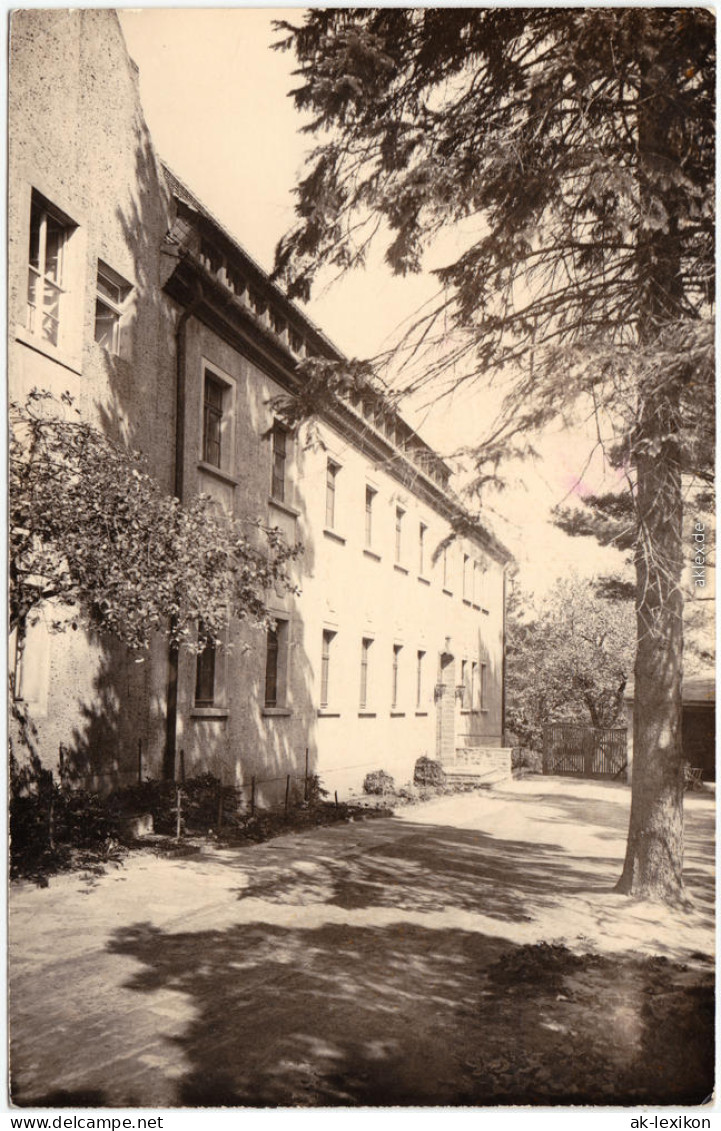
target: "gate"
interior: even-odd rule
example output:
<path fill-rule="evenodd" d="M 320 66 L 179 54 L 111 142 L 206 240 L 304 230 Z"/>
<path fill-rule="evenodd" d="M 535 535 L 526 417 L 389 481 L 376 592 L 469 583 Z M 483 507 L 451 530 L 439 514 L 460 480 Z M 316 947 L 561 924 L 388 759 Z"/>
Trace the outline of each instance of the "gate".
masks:
<path fill-rule="evenodd" d="M 625 778 L 627 762 L 627 728 L 596 728 L 577 724 L 555 723 L 544 725 L 543 773 L 548 774 L 564 774 L 592 778 Z"/>

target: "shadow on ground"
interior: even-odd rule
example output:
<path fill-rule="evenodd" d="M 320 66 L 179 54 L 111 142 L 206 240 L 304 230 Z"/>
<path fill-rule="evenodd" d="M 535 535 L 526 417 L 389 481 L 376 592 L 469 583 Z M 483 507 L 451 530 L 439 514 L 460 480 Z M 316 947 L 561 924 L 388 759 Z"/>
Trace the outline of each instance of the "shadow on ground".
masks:
<path fill-rule="evenodd" d="M 106 947 L 88 960 L 87 1012 L 77 1007 L 72 1019 L 72 1047 L 64 1054 L 55 1037 L 67 1006 L 46 1007 L 46 1032 L 16 1025 L 18 1082 L 12 1097 L 18 1106 L 59 1106 L 81 1095 L 110 1106 L 315 1106 L 560 1104 L 675 1105 L 702 1103 L 713 1091 L 714 1033 L 713 965 L 709 956 L 690 953 L 693 933 L 661 931 L 663 916 L 610 894 L 620 865 L 604 834 L 627 818 L 622 806 L 611 804 L 602 824 L 595 807 L 579 855 L 560 844 L 494 836 L 479 829 L 409 821 L 379 821 L 287 837 L 246 851 L 221 853 L 203 866 L 231 876 L 220 903 L 191 903 L 172 923 L 135 922 L 104 935 Z M 695 812 L 686 850 L 698 921 L 709 924 L 713 913 L 712 809 Z M 635 957 L 618 941 L 615 953 L 598 953 L 594 940 L 572 932 L 569 916 L 577 906 L 592 908 L 608 939 L 653 939 L 654 958 Z M 538 798 L 532 819 L 549 820 L 548 839 L 555 837 L 551 814 L 584 822 L 583 805 L 574 798 Z M 98 1041 L 110 1025 L 118 1047 L 112 1063 L 98 1055 Z M 102 991 L 97 1002 L 89 994 L 93 977 Z M 670 959 L 686 953 L 688 965 Z"/>
<path fill-rule="evenodd" d="M 176 1047 L 188 1070 L 179 1081 L 178 1104 L 244 1106 L 568 1104 L 690 1104 L 703 1102 L 713 1088 L 713 1014 L 712 973 L 691 972 L 662 958 L 641 960 L 574 955 L 561 946 L 515 946 L 494 938 L 464 931 L 432 930 L 399 923 L 383 928 L 326 925 L 309 931 L 253 924 L 217 931 L 168 934 L 143 924 L 117 932 L 111 948 L 143 963 L 128 987 L 147 995 L 164 988 L 191 996 L 196 1017 Z"/>

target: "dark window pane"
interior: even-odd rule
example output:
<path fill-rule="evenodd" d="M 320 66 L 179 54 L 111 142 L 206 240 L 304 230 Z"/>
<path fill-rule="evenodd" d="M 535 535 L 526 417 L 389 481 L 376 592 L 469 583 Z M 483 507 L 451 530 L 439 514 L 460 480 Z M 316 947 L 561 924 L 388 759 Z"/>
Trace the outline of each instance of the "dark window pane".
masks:
<path fill-rule="evenodd" d="M 31 209 L 30 232 L 29 262 L 32 267 L 40 269 L 40 233 L 43 216 L 42 210 L 37 203 L 33 202 Z"/>
<path fill-rule="evenodd" d="M 278 706 L 278 668 L 279 646 L 278 629 L 269 628 L 267 634 L 266 668 L 265 677 L 265 707 L 274 707 Z"/>
<path fill-rule="evenodd" d="M 202 652 L 198 654 L 196 664 L 196 678 L 195 701 L 196 706 L 213 706 L 215 698 L 215 668 L 216 652 L 214 642 L 209 641 Z"/>
<path fill-rule="evenodd" d="M 286 432 L 276 425 L 272 434 L 272 481 L 271 490 L 272 496 L 281 502 L 285 500 L 286 456 Z"/>
<path fill-rule="evenodd" d="M 117 329 L 119 321 L 119 315 L 97 298 L 95 316 L 95 341 L 109 352 L 117 352 Z"/>
<path fill-rule="evenodd" d="M 203 460 L 215 467 L 220 467 L 222 450 L 221 442 L 222 436 L 223 408 L 224 387 L 206 374 L 205 382 L 203 432 Z"/>

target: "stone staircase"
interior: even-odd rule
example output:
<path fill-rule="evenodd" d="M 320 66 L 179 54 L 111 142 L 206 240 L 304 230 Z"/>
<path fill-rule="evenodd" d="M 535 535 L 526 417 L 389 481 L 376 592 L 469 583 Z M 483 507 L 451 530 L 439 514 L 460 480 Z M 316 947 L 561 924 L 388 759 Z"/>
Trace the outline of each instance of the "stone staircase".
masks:
<path fill-rule="evenodd" d="M 512 775 L 511 762 L 511 748 L 474 746 L 457 747 L 452 758 L 444 758 L 442 763 L 447 779 L 451 783 L 459 783 L 477 784 L 481 783 L 492 784 L 510 779 Z"/>

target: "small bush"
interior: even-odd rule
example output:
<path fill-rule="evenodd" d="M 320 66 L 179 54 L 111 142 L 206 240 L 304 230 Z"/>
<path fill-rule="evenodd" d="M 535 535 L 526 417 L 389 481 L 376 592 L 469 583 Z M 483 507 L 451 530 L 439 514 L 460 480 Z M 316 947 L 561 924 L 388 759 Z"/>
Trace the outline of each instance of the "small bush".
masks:
<path fill-rule="evenodd" d="M 443 787 L 446 785 L 446 775 L 444 770 L 440 763 L 423 755 L 415 764 L 413 781 L 415 785 L 426 787 L 430 786 Z"/>
<path fill-rule="evenodd" d="M 237 824 L 242 806 L 242 793 L 236 787 L 223 785 L 219 779 L 209 772 L 186 780 L 180 787 L 181 825 L 183 829 L 191 829 L 203 832 L 217 825 L 221 809 L 222 794 L 222 824 Z M 177 796 L 178 786 L 175 782 L 149 779 L 143 782 L 117 790 L 110 800 L 111 811 L 118 817 L 147 812 L 152 815 L 154 830 L 159 833 L 174 835 L 177 827 Z"/>
<path fill-rule="evenodd" d="M 363 785 L 363 792 L 370 795 L 382 795 L 395 792 L 395 783 L 393 777 L 384 771 L 380 770 L 366 774 Z"/>
<path fill-rule="evenodd" d="M 11 756 L 10 775 L 10 854 L 11 876 L 36 878 L 71 866 L 73 858 L 79 853 L 88 853 L 107 860 L 117 849 L 114 821 L 105 804 L 97 795 L 81 790 L 71 790 L 58 784 L 34 755 L 28 764 L 21 766 Z"/>
<path fill-rule="evenodd" d="M 318 774 L 312 774 L 308 779 L 305 791 L 307 804 L 313 806 L 322 803 L 325 798 L 329 796 L 329 792 L 322 787 L 320 778 Z"/>

